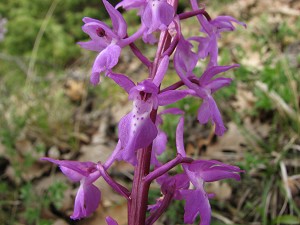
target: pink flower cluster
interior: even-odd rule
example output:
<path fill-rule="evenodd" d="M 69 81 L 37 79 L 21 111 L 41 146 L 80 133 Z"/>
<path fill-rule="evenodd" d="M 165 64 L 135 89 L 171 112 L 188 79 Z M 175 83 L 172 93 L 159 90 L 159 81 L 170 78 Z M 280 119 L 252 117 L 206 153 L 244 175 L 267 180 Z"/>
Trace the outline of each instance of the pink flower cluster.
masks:
<path fill-rule="evenodd" d="M 63 173 L 74 182 L 81 182 L 75 201 L 74 211 L 70 218 L 80 219 L 91 215 L 98 207 L 101 197 L 101 192 L 93 183 L 101 177 L 116 191 L 128 200 L 128 225 L 135 225 L 153 224 L 174 200 L 185 200 L 184 223 L 194 223 L 196 216 L 200 215 L 200 225 L 210 225 L 211 211 L 209 200 L 214 195 L 206 193 L 204 186 L 206 182 L 212 182 L 228 178 L 238 180 L 242 171 L 238 167 L 229 165 L 213 160 L 194 160 L 186 155 L 183 138 L 184 128 L 184 110 L 176 108 L 170 108 L 160 111 L 159 106 L 167 106 L 189 96 L 201 99 L 202 103 L 198 110 L 197 118 L 201 124 L 211 123 L 215 125 L 215 134 L 221 136 L 226 130 L 219 109 L 213 97 L 214 92 L 232 83 L 230 78 L 216 76 L 238 66 L 237 64 L 229 65 L 218 65 L 218 47 L 217 42 L 222 32 L 235 30 L 234 24 L 246 25 L 229 16 L 220 16 L 212 20 L 204 8 L 199 8 L 197 0 L 190 0 L 191 11 L 180 14 L 177 13 L 178 0 L 122 0 L 115 8 L 106 0 L 102 0 L 112 22 L 112 28 L 101 21 L 87 17 L 83 19 L 84 24 L 82 30 L 90 36 L 90 41 L 78 43 L 81 47 L 98 53 L 93 65 L 90 80 L 93 85 L 100 84 L 100 74 L 103 73 L 124 89 L 132 103 L 132 110 L 120 120 L 118 128 L 119 132 L 119 140 L 113 153 L 105 163 L 81 162 L 51 159 L 46 157 L 42 159 L 59 165 Z M 125 46 L 129 46 L 138 59 L 149 69 L 149 77 L 141 82 L 135 83 L 126 75 L 113 72 L 113 68 L 117 65 L 122 50 Z M 177 156 L 172 160 L 166 163 L 161 163 L 157 157 L 166 150 L 168 136 L 160 127 L 166 114 L 180 115 L 180 119 L 176 131 L 176 146 Z M 135 172 L 133 184 L 131 191 L 119 184 L 110 177 L 107 171 L 116 160 L 128 162 L 135 167 Z M 141 26 L 133 35 L 127 36 L 127 24 L 122 15 L 117 9 L 121 7 L 127 10 L 136 10 L 141 19 Z M 200 36 L 184 37 L 181 31 L 181 21 L 194 16 L 198 18 Z M 153 61 L 144 56 L 134 43 L 138 39 L 142 39 L 145 44 L 157 44 L 157 51 Z M 156 180 L 161 187 L 162 197 L 153 205 L 148 205 L 147 201 L 150 183 Z M 169 67 L 172 62 L 180 80 L 164 89 L 160 88 Z M 208 63 L 202 74 L 195 74 L 194 70 L 198 61 L 207 58 Z M 171 176 L 168 171 L 178 165 L 182 165 L 182 173 Z M 118 224 L 111 217 L 107 217 L 107 224 L 112 225 Z M 150 210 L 150 216 L 146 217 L 146 210 Z M 193 51 L 195 46 L 198 51 Z"/>

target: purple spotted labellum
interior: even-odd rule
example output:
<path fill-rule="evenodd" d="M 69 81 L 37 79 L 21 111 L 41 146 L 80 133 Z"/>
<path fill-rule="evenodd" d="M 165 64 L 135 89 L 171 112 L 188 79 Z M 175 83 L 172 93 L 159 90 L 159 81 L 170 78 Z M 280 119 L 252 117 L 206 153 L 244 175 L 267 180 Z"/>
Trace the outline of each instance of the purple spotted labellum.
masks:
<path fill-rule="evenodd" d="M 126 76 L 119 74 L 110 74 L 108 76 L 121 86 L 129 95 L 129 99 L 133 101 L 133 110 L 122 118 L 119 124 L 119 136 L 123 149 L 120 153 L 119 158 L 136 165 L 136 150 L 149 146 L 157 136 L 158 132 L 157 125 L 152 120 L 150 116 L 151 112 L 161 106 L 167 105 L 175 102 L 190 94 L 193 94 L 193 91 L 187 90 L 173 90 L 158 94 L 159 89 L 154 83 L 159 81 L 155 79 L 153 83 L 150 79 L 147 79 L 139 83 L 135 86 L 133 82 Z M 164 69 L 158 69 L 158 71 L 164 72 Z"/>

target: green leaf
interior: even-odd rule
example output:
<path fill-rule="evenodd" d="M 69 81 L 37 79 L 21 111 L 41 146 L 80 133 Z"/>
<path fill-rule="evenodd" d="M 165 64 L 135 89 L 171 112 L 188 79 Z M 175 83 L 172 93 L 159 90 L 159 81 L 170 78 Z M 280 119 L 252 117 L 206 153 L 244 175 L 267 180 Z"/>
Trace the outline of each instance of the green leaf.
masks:
<path fill-rule="evenodd" d="M 297 217 L 292 215 L 283 215 L 278 217 L 277 217 L 274 222 L 273 224 L 280 224 L 295 225 L 299 225 L 300 223 L 300 218 Z"/>

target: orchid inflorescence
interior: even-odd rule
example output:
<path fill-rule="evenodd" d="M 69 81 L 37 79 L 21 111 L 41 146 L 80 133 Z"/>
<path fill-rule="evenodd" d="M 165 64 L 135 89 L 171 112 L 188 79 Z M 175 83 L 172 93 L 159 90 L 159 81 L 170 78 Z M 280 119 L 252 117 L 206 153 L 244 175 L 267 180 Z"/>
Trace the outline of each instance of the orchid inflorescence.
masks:
<path fill-rule="evenodd" d="M 78 43 L 81 47 L 98 53 L 93 65 L 90 80 L 93 85 L 100 84 L 100 73 L 104 74 L 125 90 L 133 104 L 132 110 L 120 120 L 118 127 L 119 140 L 111 156 L 104 163 L 82 162 L 41 158 L 60 166 L 61 170 L 70 180 L 81 183 L 76 196 L 72 219 L 80 219 L 91 215 L 98 207 L 101 197 L 101 192 L 93 183 L 101 177 L 118 193 L 125 197 L 128 202 L 128 225 L 135 225 L 153 224 L 163 213 L 173 200 L 185 200 L 184 222 L 189 224 L 194 222 L 197 216 L 200 215 L 200 225 L 210 224 L 211 214 L 209 199 L 214 195 L 206 192 L 204 186 L 206 182 L 212 182 L 228 178 L 239 180 L 242 169 L 214 160 L 195 160 L 186 155 L 183 138 L 184 128 L 184 110 L 176 108 L 168 108 L 160 111 L 159 106 L 167 106 L 185 97 L 190 96 L 202 99 L 202 103 L 198 110 L 197 117 L 201 125 L 210 122 L 215 126 L 215 134 L 220 136 L 226 131 L 221 115 L 213 96 L 214 92 L 231 83 L 231 79 L 223 77 L 214 78 L 221 73 L 238 66 L 237 64 L 225 66 L 218 65 L 218 47 L 217 42 L 222 32 L 235 30 L 233 23 L 239 24 L 245 27 L 246 25 L 229 16 L 222 16 L 212 19 L 206 11 L 203 5 L 199 6 L 196 0 L 190 0 L 191 11 L 179 14 L 177 12 L 178 0 L 123 0 L 114 7 L 106 0 L 102 0 L 112 22 L 112 28 L 101 21 L 87 17 L 83 19 L 83 31 L 89 35 L 91 40 Z M 136 84 L 126 75 L 113 72 L 113 68 L 117 65 L 122 50 L 125 46 L 129 46 L 135 55 L 149 70 L 149 77 Z M 167 163 L 160 162 L 158 158 L 166 149 L 167 141 L 167 134 L 160 129 L 165 114 L 171 114 L 180 116 L 176 131 L 176 157 Z M 134 166 L 134 177 L 131 191 L 112 179 L 108 173 L 108 169 L 116 160 L 128 162 Z M 117 9 L 121 7 L 126 10 L 136 10 L 141 19 L 141 24 L 138 30 L 130 36 L 127 33 L 127 25 L 125 20 Z M 198 20 L 201 36 L 190 37 L 186 38 L 181 31 L 181 21 L 195 16 Z M 161 84 L 172 60 L 180 80 L 161 90 Z M 134 42 L 140 38 L 145 44 L 157 45 L 156 55 L 152 61 L 145 56 L 137 47 Z M 155 180 L 161 187 L 162 196 L 152 205 L 148 205 L 148 199 L 149 185 Z M 208 62 L 203 74 L 195 74 L 194 70 L 198 61 L 206 58 Z M 175 175 L 170 175 L 169 171 L 179 164 L 182 168 L 182 172 Z M 112 217 L 106 217 L 107 224 L 116 225 L 117 223 Z M 146 217 L 147 210 L 151 213 Z"/>

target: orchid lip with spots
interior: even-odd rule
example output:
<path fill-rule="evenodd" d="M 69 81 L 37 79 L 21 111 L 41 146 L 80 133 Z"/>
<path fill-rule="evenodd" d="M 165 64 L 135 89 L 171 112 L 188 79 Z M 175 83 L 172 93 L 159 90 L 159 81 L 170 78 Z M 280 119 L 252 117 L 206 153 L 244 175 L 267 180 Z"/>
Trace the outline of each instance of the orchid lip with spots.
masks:
<path fill-rule="evenodd" d="M 185 113 L 184 109 L 175 108 L 170 105 L 186 98 L 200 99 L 201 103 L 196 116 L 200 125 L 210 122 L 216 135 L 221 136 L 226 130 L 226 126 L 222 119 L 221 113 L 213 96 L 218 90 L 231 84 L 231 78 L 225 77 L 228 70 L 238 68 L 238 64 L 224 65 L 218 65 L 218 41 L 221 37 L 221 33 L 235 30 L 233 23 L 246 27 L 245 24 L 229 16 L 211 17 L 203 5 L 199 6 L 197 0 L 189 0 L 191 11 L 178 14 L 177 9 L 180 0 L 122 0 L 115 7 L 106 0 L 102 0 L 110 18 L 112 26 L 96 19 L 84 17 L 82 30 L 90 37 L 89 41 L 77 43 L 83 48 L 98 53 L 92 67 L 90 79 L 91 83 L 96 86 L 100 83 L 100 74 L 104 73 L 104 80 L 111 79 L 124 90 L 123 92 L 133 104 L 130 112 L 122 117 L 118 125 L 118 142 L 111 156 L 102 164 L 100 158 L 92 162 L 81 162 L 51 159 L 46 157 L 41 159 L 58 165 L 63 173 L 72 181 L 80 184 L 75 200 L 74 211 L 70 218 L 76 220 L 91 216 L 98 207 L 101 200 L 101 187 L 96 187 L 94 183 L 99 179 L 104 179 L 114 190 L 128 201 L 128 225 L 153 225 L 174 201 L 182 199 L 185 203 L 183 217 L 184 222 L 188 224 L 193 223 L 200 215 L 200 225 L 209 225 L 211 220 L 211 209 L 209 201 L 214 195 L 205 191 L 205 183 L 226 179 L 240 180 L 240 174 L 245 172 L 237 167 L 213 160 L 193 159 L 187 155 L 184 146 L 184 123 Z M 120 74 L 114 71 L 125 46 L 130 48 L 135 56 L 142 62 L 149 72 L 148 79 L 140 77 L 138 81 L 132 81 L 129 74 Z M 134 166 L 134 175 L 131 190 L 120 184 L 109 175 L 109 168 L 117 161 L 124 161 Z M 130 36 L 127 32 L 128 25 L 120 12 L 120 7 L 127 11 L 135 10 L 140 19 L 140 27 Z M 199 36 L 187 37 L 181 31 L 181 21 L 196 16 L 199 27 L 195 27 L 203 34 Z M 157 49 L 153 60 L 145 56 L 135 43 L 138 39 L 146 44 L 156 45 Z M 171 115 L 179 119 L 174 134 L 167 133 L 161 128 L 165 118 Z M 148 197 L 150 184 L 155 181 L 160 185 L 162 194 L 154 204 L 148 202 Z M 178 75 L 175 82 L 167 86 L 164 82 L 165 77 L 169 76 L 168 70 L 173 67 Z M 158 156 L 171 151 L 176 152 L 176 157 L 167 162 L 162 162 Z M 207 59 L 207 66 L 202 69 L 202 73 L 196 72 L 197 62 L 203 59 Z M 167 144 L 175 134 L 176 149 L 168 149 Z M 108 225 L 115 225 L 119 223 L 109 215 L 105 218 Z M 181 166 L 182 172 L 174 175 L 168 172 L 176 166 Z"/>

